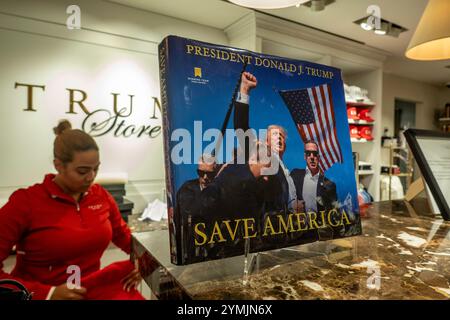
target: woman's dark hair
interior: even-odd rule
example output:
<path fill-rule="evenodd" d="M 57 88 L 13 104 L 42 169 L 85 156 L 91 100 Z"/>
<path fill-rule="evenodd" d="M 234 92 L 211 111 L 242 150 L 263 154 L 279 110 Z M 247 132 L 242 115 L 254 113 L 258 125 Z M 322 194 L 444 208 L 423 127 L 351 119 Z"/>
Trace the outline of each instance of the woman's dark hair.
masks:
<path fill-rule="evenodd" d="M 77 129 L 72 129 L 71 123 L 67 120 L 61 120 L 56 127 L 52 128 L 56 136 L 54 143 L 54 158 L 58 159 L 64 163 L 68 163 L 72 161 L 74 157 L 74 152 L 80 152 L 92 150 L 100 151 L 94 139 L 88 134 L 81 130 Z"/>

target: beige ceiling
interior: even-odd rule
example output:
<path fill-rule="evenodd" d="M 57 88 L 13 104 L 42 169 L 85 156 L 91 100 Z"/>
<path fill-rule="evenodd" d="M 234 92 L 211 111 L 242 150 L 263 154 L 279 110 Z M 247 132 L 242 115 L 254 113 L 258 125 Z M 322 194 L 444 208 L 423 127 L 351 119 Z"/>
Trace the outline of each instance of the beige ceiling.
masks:
<path fill-rule="evenodd" d="M 331 5 L 327 6 L 325 10 L 320 12 L 312 12 L 309 8 L 304 6 L 273 10 L 260 10 L 264 12 L 279 17 L 362 42 L 369 46 L 381 49 L 392 54 L 385 63 L 385 72 L 396 74 L 409 78 L 438 85 L 442 85 L 450 80 L 450 69 L 443 68 L 450 64 L 450 60 L 434 62 L 423 62 L 411 61 L 404 57 L 404 52 L 426 6 L 428 0 L 336 0 Z M 225 28 L 241 17 L 249 13 L 250 9 L 240 7 L 222 0 L 110 0 L 114 2 L 149 11 L 221 29 Z M 366 11 L 368 6 L 373 4 L 380 6 L 382 18 L 400 25 L 408 29 L 397 38 L 381 36 L 365 31 L 352 22 L 367 15 Z"/>

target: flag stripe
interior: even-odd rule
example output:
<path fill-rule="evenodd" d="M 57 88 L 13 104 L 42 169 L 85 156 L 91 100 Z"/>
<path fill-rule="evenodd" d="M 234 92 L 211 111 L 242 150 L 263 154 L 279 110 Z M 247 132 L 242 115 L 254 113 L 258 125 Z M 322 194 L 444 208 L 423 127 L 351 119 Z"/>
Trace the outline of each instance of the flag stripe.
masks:
<path fill-rule="evenodd" d="M 318 119 L 318 121 L 317 121 L 320 125 L 321 129 L 321 133 L 322 139 L 324 142 L 325 147 L 327 151 L 327 158 L 331 161 L 329 162 L 334 163 L 338 161 L 332 150 L 330 146 L 331 145 L 329 141 L 328 128 L 329 127 L 325 121 L 324 120 L 323 103 L 321 94 L 320 89 L 320 87 L 315 87 L 313 91 L 315 100 Z"/>
<path fill-rule="evenodd" d="M 315 142 L 316 138 L 315 140 L 312 132 L 311 127 L 312 126 L 306 125 L 305 125 L 307 130 L 307 134 L 308 140 L 314 140 Z"/>
<path fill-rule="evenodd" d="M 320 104 L 322 116 L 322 120 L 326 125 L 325 135 L 328 143 L 331 148 L 334 161 L 335 162 L 340 162 L 340 159 L 334 142 L 332 139 L 333 134 L 332 134 L 334 126 L 334 124 L 329 122 L 328 113 L 330 112 L 330 108 L 329 101 L 325 95 L 325 85 L 319 87 L 321 100 L 320 98 Z"/>
<path fill-rule="evenodd" d="M 329 105 L 329 111 L 331 114 L 332 121 L 329 122 L 333 124 L 333 130 L 332 139 L 333 139 L 339 153 L 340 163 L 343 163 L 343 159 L 340 144 L 338 139 L 337 138 L 336 128 L 335 123 L 336 125 L 334 111 L 334 106 L 332 100 L 332 96 L 330 87 L 327 84 L 327 89 L 325 92 L 325 96 L 327 100 L 327 104 Z"/>
<path fill-rule="evenodd" d="M 331 167 L 331 163 L 326 152 L 325 147 L 324 149 L 325 144 L 323 140 L 319 130 L 318 129 L 318 124 L 317 107 L 315 106 L 315 102 L 313 90 L 315 88 L 307 88 L 308 91 L 313 109 L 315 120 L 312 126 L 314 130 L 314 135 L 315 141 L 319 143 L 318 144 L 320 151 L 321 154 L 320 161 L 324 161 L 324 167 L 329 168 L 327 167 Z"/>
<path fill-rule="evenodd" d="M 342 162 L 342 156 L 339 145 L 337 144 L 336 139 L 337 141 L 335 134 L 335 124 L 333 120 L 332 122 L 332 117 L 333 109 L 329 99 L 328 90 L 327 86 L 322 86 L 321 88 L 323 96 L 325 100 L 326 109 L 327 109 L 325 113 L 327 120 L 327 121 L 330 125 L 328 129 L 329 129 L 329 134 L 331 138 L 332 142 L 332 147 L 337 157 L 337 162 Z"/>
<path fill-rule="evenodd" d="M 304 143 L 309 140 L 313 141 L 317 144 L 319 153 L 319 167 L 323 173 L 335 163 L 342 163 L 343 159 L 341 149 L 337 138 L 335 117 L 331 91 L 330 87 L 327 83 L 322 85 L 298 90 L 282 91 L 279 92 L 290 112 L 293 120 Z"/>
<path fill-rule="evenodd" d="M 306 135 L 304 131 L 303 126 L 299 124 L 297 124 L 297 127 L 301 136 L 303 142 L 304 141 L 306 140 Z"/>

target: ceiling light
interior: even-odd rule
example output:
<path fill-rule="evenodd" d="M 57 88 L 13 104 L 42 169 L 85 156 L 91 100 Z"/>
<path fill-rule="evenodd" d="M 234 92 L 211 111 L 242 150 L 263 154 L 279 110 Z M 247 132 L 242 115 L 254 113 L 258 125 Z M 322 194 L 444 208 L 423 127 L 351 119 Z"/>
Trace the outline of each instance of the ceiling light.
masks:
<path fill-rule="evenodd" d="M 321 11 L 325 9 L 325 1 L 323 0 L 311 0 L 311 10 L 314 11 Z"/>
<path fill-rule="evenodd" d="M 401 33 L 407 31 L 407 29 L 397 24 L 384 19 L 380 19 L 380 28 L 376 29 L 376 23 L 372 20 L 373 16 L 366 16 L 368 17 L 361 18 L 353 22 L 366 31 L 372 31 L 378 35 L 384 35 L 393 37 L 398 38 Z"/>
<path fill-rule="evenodd" d="M 284 8 L 299 5 L 307 2 L 310 0 L 228 0 L 232 3 L 246 7 L 258 9 L 271 9 Z"/>
<path fill-rule="evenodd" d="M 324 10 L 326 6 L 327 6 L 335 2 L 335 0 L 309 0 L 311 1 L 307 1 L 304 5 L 308 7 L 314 12 L 319 12 Z"/>
<path fill-rule="evenodd" d="M 449 21 L 450 7 L 450 1 L 446 0 L 430 0 L 412 38 L 405 54 L 408 58 L 416 60 L 442 60 L 450 58 L 450 25 Z"/>
<path fill-rule="evenodd" d="M 366 22 L 361 22 L 360 27 L 361 25 L 361 28 L 367 31 L 369 31 L 373 29 L 373 27 L 369 24 Z"/>
<path fill-rule="evenodd" d="M 375 34 L 380 35 L 386 35 L 389 28 L 389 23 L 383 22 L 382 22 L 379 29 L 375 29 L 374 32 Z"/>

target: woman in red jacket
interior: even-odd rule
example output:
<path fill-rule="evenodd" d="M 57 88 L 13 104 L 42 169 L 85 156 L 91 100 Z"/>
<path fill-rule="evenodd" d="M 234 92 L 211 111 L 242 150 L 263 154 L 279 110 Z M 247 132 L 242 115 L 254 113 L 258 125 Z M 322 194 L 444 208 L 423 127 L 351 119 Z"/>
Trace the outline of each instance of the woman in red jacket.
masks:
<path fill-rule="evenodd" d="M 14 279 L 22 283 L 29 291 L 33 292 L 33 299 L 143 299 L 135 289 L 140 279 L 139 273 L 128 260 L 100 270 L 100 258 L 111 241 L 129 255 L 131 248 L 131 235 L 130 230 L 122 218 L 113 197 L 102 187 L 93 183 L 100 165 L 98 146 L 92 137 L 80 130 L 72 130 L 69 122 L 64 120 L 54 129 L 56 136 L 54 143 L 54 165 L 58 174 L 47 174 L 42 182 L 25 189 L 19 189 L 12 194 L 9 200 L 0 210 L 0 279 Z M 4 272 L 2 263 L 8 256 L 16 244 L 16 264 L 10 275 Z"/>

